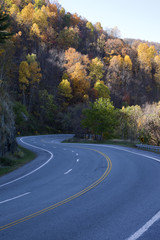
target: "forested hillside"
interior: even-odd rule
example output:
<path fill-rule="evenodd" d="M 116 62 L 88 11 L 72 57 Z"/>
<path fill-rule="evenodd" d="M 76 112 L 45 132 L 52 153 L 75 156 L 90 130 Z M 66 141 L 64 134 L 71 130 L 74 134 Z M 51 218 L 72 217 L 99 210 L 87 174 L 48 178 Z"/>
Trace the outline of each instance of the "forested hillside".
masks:
<path fill-rule="evenodd" d="M 6 37 L 5 42 L 1 40 L 0 47 L 0 86 L 2 91 L 8 92 L 12 101 L 15 118 L 16 131 L 17 135 L 25 134 L 64 133 L 69 132 L 80 133 L 84 133 L 88 132 L 102 135 L 102 137 L 109 137 L 130 138 L 134 139 L 141 138 L 145 139 L 144 141 L 154 144 L 160 144 L 160 123 L 158 122 L 160 118 L 160 105 L 158 102 L 160 99 L 160 56 L 159 54 L 160 44 L 151 44 L 140 41 L 130 42 L 116 37 L 116 29 L 113 29 L 110 34 L 103 30 L 100 22 L 93 24 L 80 16 L 66 12 L 64 8 L 57 3 L 51 3 L 47 0 L 0 0 L 1 4 L 0 15 L 0 34 L 10 33 L 14 35 Z M 114 123 L 112 127 L 112 134 L 107 127 L 104 130 L 97 128 L 92 129 L 88 120 L 90 110 L 97 109 L 98 103 L 107 107 L 111 104 L 115 113 L 111 115 Z M 102 118 L 97 124 L 97 127 L 103 123 Z M 3 16 L 7 16 L 3 24 L 1 20 Z M 12 114 L 8 117 L 13 122 Z M 1 96 L 0 102 L 3 103 L 3 96 Z M 112 121 L 106 122 L 103 124 L 108 125 Z M 93 110 L 95 114 L 100 110 Z M 121 121 L 114 120 L 118 117 Z M 3 29 L 4 24 L 7 28 Z M 135 107 L 131 105 L 140 105 Z M 155 140 L 155 131 L 157 134 Z M 148 130 L 144 128 L 148 126 Z M 111 114 L 110 109 L 108 114 Z"/>

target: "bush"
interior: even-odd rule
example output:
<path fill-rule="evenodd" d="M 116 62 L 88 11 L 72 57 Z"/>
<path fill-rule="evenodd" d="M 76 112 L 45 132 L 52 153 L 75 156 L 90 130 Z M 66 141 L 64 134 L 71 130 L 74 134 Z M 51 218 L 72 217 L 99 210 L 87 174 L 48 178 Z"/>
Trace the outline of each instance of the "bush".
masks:
<path fill-rule="evenodd" d="M 14 161 L 12 159 L 5 157 L 1 157 L 0 160 L 0 165 L 5 166 L 5 167 L 8 166 L 13 166 L 14 165 Z"/>

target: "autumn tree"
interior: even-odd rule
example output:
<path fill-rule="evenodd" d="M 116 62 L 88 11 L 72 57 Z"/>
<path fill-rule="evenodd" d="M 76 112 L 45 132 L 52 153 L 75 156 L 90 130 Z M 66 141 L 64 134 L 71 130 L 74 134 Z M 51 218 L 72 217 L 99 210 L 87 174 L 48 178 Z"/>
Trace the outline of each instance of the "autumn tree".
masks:
<path fill-rule="evenodd" d="M 156 103 L 150 104 L 147 104 L 145 105 L 142 110 L 143 111 L 143 115 L 141 119 L 141 125 L 139 130 L 142 137 L 144 137 L 145 142 L 149 144 L 154 145 L 160 146 L 160 102 Z"/>
<path fill-rule="evenodd" d="M 117 55 L 117 56 L 122 54 L 122 50 L 124 46 L 124 42 L 122 40 L 118 39 L 108 39 L 106 43 L 105 48 L 106 56 L 112 56 Z"/>
<path fill-rule="evenodd" d="M 139 59 L 141 69 L 142 69 L 149 75 L 151 74 L 152 66 L 153 61 L 155 56 L 155 48 L 154 46 L 150 46 L 150 48 L 146 43 L 143 43 L 139 44 L 137 51 L 138 51 L 138 61 Z"/>
<path fill-rule="evenodd" d="M 65 69 L 66 67 L 66 72 L 68 75 L 71 82 L 71 86 L 73 91 L 73 101 L 85 101 L 86 97 L 87 98 L 89 87 L 90 89 L 90 83 L 88 79 L 87 72 L 89 61 L 88 57 L 79 53 L 74 49 L 73 48 L 69 48 L 69 49 L 65 51 L 65 58 L 66 62 L 64 65 Z"/>
<path fill-rule="evenodd" d="M 117 104 L 118 103 L 119 105 L 122 99 L 122 79 L 123 63 L 123 59 L 119 54 L 118 56 L 114 56 L 110 61 L 110 64 L 108 70 L 107 76 L 107 80 L 111 93 L 112 98 L 114 102 L 115 103 Z"/>
<path fill-rule="evenodd" d="M 79 62 L 75 64 L 75 68 L 73 72 L 71 74 L 70 72 L 71 84 L 73 91 L 74 101 L 78 102 L 80 101 L 84 101 L 88 100 L 88 97 L 87 97 L 90 86 L 90 83 L 88 79 L 86 70 L 83 65 Z"/>
<path fill-rule="evenodd" d="M 154 60 L 155 66 L 155 71 L 154 78 L 156 83 L 157 93 L 157 98 L 159 101 L 160 97 L 160 55 L 156 55 L 158 56 L 155 56 Z"/>
<path fill-rule="evenodd" d="M 104 65 L 98 57 L 97 57 L 93 59 L 92 58 L 89 68 L 89 77 L 91 81 L 91 85 L 92 85 L 97 81 L 102 79 L 104 75 Z"/>
<path fill-rule="evenodd" d="M 27 62 L 26 61 L 22 61 L 20 64 L 19 69 L 19 85 L 20 89 L 22 92 L 23 100 L 23 104 L 26 105 L 26 90 L 29 85 L 29 76 L 30 78 L 29 66 Z"/>
<path fill-rule="evenodd" d="M 153 74 L 154 58 L 156 53 L 155 48 L 154 46 L 150 46 L 149 48 L 148 44 L 144 43 L 140 43 L 137 50 L 138 52 L 138 59 L 140 67 L 141 80 L 143 87 L 143 93 L 146 97 L 146 99 L 148 102 L 150 98 L 151 100 L 152 94 L 153 84 L 152 77 L 153 79 Z"/>
<path fill-rule="evenodd" d="M 105 46 L 106 40 L 106 36 L 102 33 L 97 40 L 97 52 L 100 57 L 104 57 L 105 53 Z"/>
<path fill-rule="evenodd" d="M 58 86 L 58 93 L 62 101 L 62 105 L 65 107 L 68 106 L 69 102 L 72 98 L 73 97 L 72 94 L 72 89 L 70 83 L 67 79 L 63 79 Z"/>
<path fill-rule="evenodd" d="M 36 60 L 36 55 L 34 54 L 28 54 L 26 57 L 27 61 L 22 61 L 19 68 L 19 79 L 20 89 L 22 90 L 23 100 L 23 104 L 26 104 L 26 93 L 28 93 L 29 100 L 28 101 L 28 107 L 29 111 L 31 110 L 32 100 L 36 88 L 37 88 L 42 76 L 40 72 L 41 70 L 37 61 Z"/>
<path fill-rule="evenodd" d="M 29 63 L 29 71 L 30 75 L 29 77 L 30 81 L 29 98 L 29 104 L 28 108 L 30 112 L 31 110 L 33 98 L 35 94 L 35 89 L 37 89 L 40 81 L 42 77 L 41 71 L 41 67 L 40 69 L 38 62 L 36 60 L 36 55 L 34 54 L 28 54 L 26 58 L 27 60 L 28 65 Z"/>
<path fill-rule="evenodd" d="M 48 25 L 47 17 L 49 16 L 47 16 L 46 7 L 44 6 L 41 8 L 37 9 L 34 13 L 32 22 L 33 24 L 36 23 L 41 31 L 42 32 L 43 32 L 47 29 Z"/>
<path fill-rule="evenodd" d="M 95 25 L 96 30 L 100 33 L 102 33 L 103 29 L 103 27 L 102 27 L 100 22 L 97 22 Z"/>
<path fill-rule="evenodd" d="M 35 8 L 38 8 L 36 9 L 43 7 L 41 6 L 45 5 L 45 0 L 34 0 L 34 4 Z"/>
<path fill-rule="evenodd" d="M 57 42 L 60 47 L 66 49 L 70 48 L 71 47 L 76 48 L 78 47 L 79 35 L 79 29 L 76 27 L 65 27 L 59 34 L 58 39 L 57 37 Z"/>
<path fill-rule="evenodd" d="M 72 73 L 73 72 L 75 68 L 75 64 L 77 63 L 81 63 L 79 64 L 83 65 L 84 69 L 87 69 L 89 62 L 88 56 L 87 55 L 83 55 L 77 51 L 73 48 L 69 48 L 69 49 L 65 51 L 65 58 L 64 56 L 66 63 L 64 64 L 64 68 L 65 67 L 68 74 Z"/>
<path fill-rule="evenodd" d="M 87 22 L 86 25 L 87 28 L 89 29 L 92 34 L 93 34 L 94 30 L 94 27 L 91 22 Z"/>
<path fill-rule="evenodd" d="M 127 55 L 126 54 L 123 60 L 122 74 L 121 79 L 122 77 L 122 86 L 123 98 L 124 102 L 128 102 L 126 103 L 130 104 L 130 100 L 129 98 L 130 92 L 129 90 L 131 85 L 133 73 L 132 72 L 132 62 L 129 56 Z"/>
<path fill-rule="evenodd" d="M 76 14 L 78 13 L 75 13 L 71 15 L 71 19 L 70 19 L 71 21 L 71 25 L 74 26 L 74 27 L 79 25 L 80 23 L 81 25 L 82 20 L 81 22 L 81 18 Z"/>
<path fill-rule="evenodd" d="M 32 3 L 30 3 L 27 5 L 22 9 L 18 19 L 19 22 L 24 29 L 23 28 L 23 32 L 25 31 L 29 31 L 32 25 L 33 18 L 34 14 L 34 7 Z"/>

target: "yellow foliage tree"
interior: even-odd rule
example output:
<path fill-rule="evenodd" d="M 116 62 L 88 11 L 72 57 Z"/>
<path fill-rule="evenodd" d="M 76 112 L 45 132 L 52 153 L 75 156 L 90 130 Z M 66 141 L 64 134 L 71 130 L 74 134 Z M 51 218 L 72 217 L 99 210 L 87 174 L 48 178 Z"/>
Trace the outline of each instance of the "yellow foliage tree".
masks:
<path fill-rule="evenodd" d="M 19 67 L 19 84 L 21 91 L 22 89 L 23 100 L 23 104 L 26 104 L 25 93 L 26 90 L 29 85 L 29 76 L 30 78 L 29 66 L 27 62 L 26 61 L 22 61 Z"/>
<path fill-rule="evenodd" d="M 60 97 L 60 101 L 62 102 L 63 107 L 64 107 L 68 106 L 69 102 L 72 98 L 73 97 L 72 94 L 72 89 L 70 83 L 67 79 L 63 79 L 60 83 L 58 87 L 58 93 Z"/>
<path fill-rule="evenodd" d="M 154 57 L 156 53 L 155 48 L 154 46 L 150 46 L 150 48 L 146 43 L 142 43 L 140 44 L 139 45 L 137 50 L 138 52 L 138 57 L 140 64 L 141 69 L 143 69 L 147 74 L 151 74 L 153 59 L 154 61 Z"/>
<path fill-rule="evenodd" d="M 132 62 L 129 56 L 127 55 L 125 55 L 123 65 L 124 63 L 124 68 L 126 68 L 131 71 L 132 69 Z"/>
<path fill-rule="evenodd" d="M 157 84 L 160 85 L 160 55 L 158 55 L 154 58 L 155 66 L 155 73 L 154 77 Z"/>
<path fill-rule="evenodd" d="M 42 77 L 42 75 L 40 72 L 41 70 L 36 60 L 36 55 L 34 54 L 28 54 L 26 58 L 28 60 L 26 61 L 22 61 L 19 67 L 19 84 L 21 91 L 22 89 L 23 100 L 23 104 L 26 104 L 26 92 L 28 93 L 29 99 L 28 103 L 29 105 L 29 109 L 30 111 L 33 96 L 34 92 L 34 89 L 37 88 L 38 85 Z"/>
<path fill-rule="evenodd" d="M 90 64 L 89 71 L 90 71 L 89 76 L 90 78 L 93 83 L 93 84 L 97 81 L 102 79 L 104 74 L 104 68 L 103 70 L 104 65 L 98 57 L 97 57 L 93 59 L 92 60 Z"/>
<path fill-rule="evenodd" d="M 20 24 L 23 24 L 21 25 L 28 27 L 26 28 L 30 28 L 32 25 L 32 24 L 34 13 L 35 9 L 34 11 L 34 7 L 32 3 L 29 3 L 28 5 L 23 8 L 19 16 L 19 20 Z"/>
<path fill-rule="evenodd" d="M 33 23 L 36 23 L 41 31 L 45 31 L 46 30 L 48 26 L 47 17 L 46 7 L 44 5 L 42 8 L 37 10 L 37 11 L 34 12 L 33 21 Z"/>
<path fill-rule="evenodd" d="M 157 97 L 159 101 L 160 97 L 159 95 L 160 89 L 160 55 L 156 55 L 158 56 L 155 56 L 154 60 L 155 64 L 155 72 L 154 77 L 157 87 Z"/>
<path fill-rule="evenodd" d="M 75 66 L 74 70 L 70 75 L 73 91 L 73 95 L 75 99 L 75 101 L 79 101 L 82 100 L 84 95 L 87 94 L 88 91 L 90 87 L 90 83 L 87 77 L 87 72 L 83 65 L 79 62 L 75 64 Z"/>
<path fill-rule="evenodd" d="M 37 24 L 35 23 L 34 23 L 31 28 L 30 32 L 30 36 L 35 37 L 40 37 L 40 30 Z"/>

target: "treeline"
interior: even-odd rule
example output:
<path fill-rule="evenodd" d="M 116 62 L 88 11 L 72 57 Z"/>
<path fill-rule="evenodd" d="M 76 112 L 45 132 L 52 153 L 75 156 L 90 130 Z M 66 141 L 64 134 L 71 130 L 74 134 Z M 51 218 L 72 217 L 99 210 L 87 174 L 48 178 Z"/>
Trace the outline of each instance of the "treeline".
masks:
<path fill-rule="evenodd" d="M 6 26 L 10 25 L 7 29 L 8 34 L 13 33 L 12 38 L 4 43 L 0 43 L 0 77 L 1 87 L 4 91 L 8 91 L 14 103 L 14 108 L 17 134 L 55 133 L 68 132 L 74 132 L 79 133 L 84 132 L 81 123 L 84 108 L 88 109 L 91 103 L 94 105 L 99 98 L 113 103 L 114 107 L 121 109 L 129 109 L 131 105 L 140 105 L 151 104 L 160 100 L 160 57 L 157 45 L 136 41 L 131 44 L 117 37 L 118 31 L 116 28 L 107 33 L 102 27 L 100 23 L 93 24 L 80 16 L 66 12 L 64 8 L 56 2 L 51 4 L 49 1 L 39 0 L 1 0 L 1 9 L 0 14 L 2 18 L 5 14 L 10 17 L 3 20 Z M 121 126 L 117 136 L 127 138 L 131 138 L 131 134 Z M 131 126 L 127 122 L 126 126 Z"/>
<path fill-rule="evenodd" d="M 116 109 L 110 101 L 109 99 L 99 98 L 94 103 L 90 104 L 89 108 L 83 110 L 83 115 L 82 124 L 86 129 L 86 133 L 93 134 L 94 132 L 95 136 L 94 139 L 98 139 L 101 140 L 109 138 L 117 138 L 135 141 L 139 140 L 142 143 L 146 143 L 159 146 L 160 144 L 160 102 L 151 104 L 146 104 L 142 107 L 137 105 L 124 107 L 124 106 L 120 109 Z"/>

